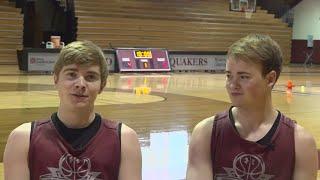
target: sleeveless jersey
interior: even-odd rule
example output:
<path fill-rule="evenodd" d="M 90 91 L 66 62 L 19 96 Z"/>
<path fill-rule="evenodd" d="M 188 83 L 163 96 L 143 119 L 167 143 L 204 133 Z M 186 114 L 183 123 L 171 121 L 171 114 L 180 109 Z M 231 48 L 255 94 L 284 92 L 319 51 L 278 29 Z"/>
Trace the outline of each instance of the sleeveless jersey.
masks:
<path fill-rule="evenodd" d="M 30 177 L 31 180 L 47 180 L 51 179 L 60 180 L 103 180 L 117 180 L 118 178 L 120 164 L 121 146 L 118 130 L 118 123 L 103 119 L 102 118 L 100 127 L 98 131 L 92 139 L 80 150 L 76 150 L 68 143 L 65 140 L 58 132 L 54 126 L 51 120 L 35 121 L 31 136 L 28 158 Z"/>
<path fill-rule="evenodd" d="M 228 112 L 224 112 L 216 115 L 213 125 L 211 141 L 211 152 L 213 175 L 215 180 L 290 180 L 293 176 L 295 161 L 295 152 L 294 135 L 295 123 L 290 119 L 281 114 L 279 124 L 273 136 L 269 145 L 262 145 L 255 142 L 248 141 L 240 137 L 238 133 L 231 123 Z"/>

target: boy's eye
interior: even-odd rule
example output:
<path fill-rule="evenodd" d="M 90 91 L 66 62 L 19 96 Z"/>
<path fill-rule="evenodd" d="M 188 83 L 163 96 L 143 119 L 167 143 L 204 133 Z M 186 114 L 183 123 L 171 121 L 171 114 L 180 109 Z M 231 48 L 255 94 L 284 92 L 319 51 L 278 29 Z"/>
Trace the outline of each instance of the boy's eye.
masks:
<path fill-rule="evenodd" d="M 99 79 L 100 78 L 96 75 L 88 75 L 87 77 L 86 75 L 86 80 L 89 81 L 95 81 Z"/>
<path fill-rule="evenodd" d="M 66 76 L 72 77 L 76 77 L 78 75 L 74 72 L 70 72 L 66 74 L 68 75 Z"/>
<path fill-rule="evenodd" d="M 249 79 L 249 76 L 240 76 L 241 79 Z"/>

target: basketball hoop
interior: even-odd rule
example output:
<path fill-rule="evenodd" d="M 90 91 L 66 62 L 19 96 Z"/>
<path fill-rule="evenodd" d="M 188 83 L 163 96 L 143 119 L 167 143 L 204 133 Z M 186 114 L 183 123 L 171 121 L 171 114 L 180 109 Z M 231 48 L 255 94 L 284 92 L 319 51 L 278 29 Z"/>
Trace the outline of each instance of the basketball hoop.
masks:
<path fill-rule="evenodd" d="M 253 10 L 251 9 L 246 9 L 245 12 L 245 18 L 247 19 L 251 19 L 252 18 Z"/>

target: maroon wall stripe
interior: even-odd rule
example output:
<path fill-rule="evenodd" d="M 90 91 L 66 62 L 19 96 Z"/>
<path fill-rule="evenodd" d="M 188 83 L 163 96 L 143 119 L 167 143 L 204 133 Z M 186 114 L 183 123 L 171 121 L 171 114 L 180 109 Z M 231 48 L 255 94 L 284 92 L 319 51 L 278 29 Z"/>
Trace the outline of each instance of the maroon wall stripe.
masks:
<path fill-rule="evenodd" d="M 312 50 L 311 48 L 307 48 L 307 40 L 294 40 L 293 38 L 292 42 L 291 59 L 291 63 L 304 63 L 304 62 L 306 58 L 306 53 L 310 53 Z M 312 60 L 313 58 L 313 63 L 318 64 L 320 64 L 320 40 L 314 40 L 313 43 L 313 53 Z"/>

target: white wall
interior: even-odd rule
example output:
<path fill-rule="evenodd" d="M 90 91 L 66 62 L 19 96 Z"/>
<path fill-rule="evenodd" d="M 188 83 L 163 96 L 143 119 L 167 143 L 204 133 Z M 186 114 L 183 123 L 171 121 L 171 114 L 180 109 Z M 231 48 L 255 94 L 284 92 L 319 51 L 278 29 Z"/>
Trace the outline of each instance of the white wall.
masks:
<path fill-rule="evenodd" d="M 293 30 L 293 34 L 292 39 L 302 39 L 306 40 L 307 39 L 307 35 L 313 35 L 313 39 L 316 40 L 320 40 L 320 0 L 303 0 L 293 9 L 294 13 Z"/>

